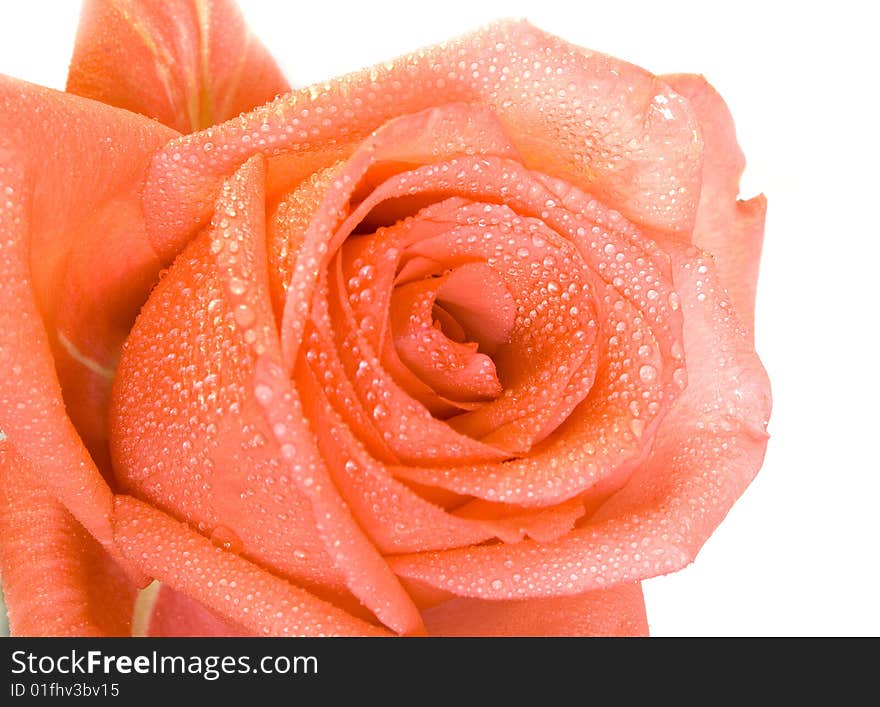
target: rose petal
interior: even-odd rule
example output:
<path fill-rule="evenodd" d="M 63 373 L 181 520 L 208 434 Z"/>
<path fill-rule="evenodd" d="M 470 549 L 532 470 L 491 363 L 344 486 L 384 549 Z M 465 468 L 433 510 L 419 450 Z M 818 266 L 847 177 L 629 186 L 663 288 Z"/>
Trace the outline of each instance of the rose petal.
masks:
<path fill-rule="evenodd" d="M 263 396 L 260 401 L 282 456 L 288 463 L 288 469 L 299 487 L 309 499 L 319 533 L 336 566 L 342 573 L 351 592 L 385 624 L 401 635 L 420 635 L 424 629 L 416 608 L 372 543 L 355 521 L 347 504 L 339 495 L 314 444 L 314 439 L 303 416 L 301 404 L 289 380 L 284 379 L 280 362 L 267 356 L 258 360 L 254 387 L 272 391 L 271 396 Z"/>
<path fill-rule="evenodd" d="M 126 342 L 113 390 L 111 421 L 114 465 L 126 491 L 146 500 L 230 544 L 246 557 L 355 611 L 358 604 L 347 588 L 343 573 L 336 568 L 316 527 L 311 503 L 286 472 L 253 385 L 257 354 L 278 343 L 267 295 L 261 157 L 230 180 L 218 198 L 213 228 L 196 239 L 178 259 L 153 292 Z"/>
<path fill-rule="evenodd" d="M 384 438 L 382 431 L 376 424 L 376 417 L 371 415 L 372 410 L 359 403 L 359 396 L 364 392 L 356 389 L 353 380 L 349 378 L 345 365 L 334 341 L 336 335 L 344 336 L 344 332 L 334 327 L 327 301 L 329 290 L 324 276 L 319 283 L 304 340 L 304 351 L 294 372 L 294 376 L 298 383 L 303 376 L 309 374 L 318 375 L 325 383 L 324 388 L 338 410 L 345 409 L 344 417 L 346 423 L 356 434 L 373 456 L 384 461 L 398 460 L 397 456 Z M 376 366 L 366 363 L 362 375 L 369 375 Z M 354 357 L 349 356 L 350 363 Z"/>
<path fill-rule="evenodd" d="M 753 333 L 755 295 L 763 236 L 767 199 L 762 195 L 746 201 L 738 200 L 740 178 L 746 162 L 737 142 L 732 117 L 723 99 L 701 75 L 679 74 L 663 77 L 678 93 L 687 98 L 699 123 L 704 145 L 703 178 L 693 242 L 714 255 L 720 281 L 725 288 L 742 323 L 751 337 Z"/>
<path fill-rule="evenodd" d="M 630 64 L 574 46 L 522 22 L 499 22 L 478 32 L 338 80 L 292 93 L 240 119 L 176 143 L 157 158 L 145 196 L 154 242 L 165 241 L 173 251 L 175 242 L 207 220 L 218 183 L 253 153 L 327 153 L 324 165 L 309 164 L 310 171 L 339 159 L 340 147 L 361 140 L 392 117 L 416 112 L 441 103 L 464 102 L 484 104 L 497 114 L 523 156 L 527 165 L 565 179 L 621 209 L 631 220 L 687 237 L 693 224 L 699 189 L 701 143 L 687 102 L 654 76 Z M 203 151 L 209 141 L 214 149 Z"/>
<path fill-rule="evenodd" d="M 441 285 L 469 265 L 453 270 L 446 278 L 415 281 L 396 287 L 392 293 L 390 310 L 391 326 L 394 345 L 402 361 L 423 381 L 440 395 L 451 400 L 474 402 L 493 399 L 501 393 L 502 388 L 497 376 L 494 363 L 490 357 L 477 351 L 477 342 L 463 343 L 452 340 L 441 330 L 434 326 L 434 308 Z M 469 267 L 480 269 L 489 281 L 493 272 L 490 268 L 474 263 Z"/>
<path fill-rule="evenodd" d="M 503 281 L 492 268 L 478 264 L 464 264 L 453 271 L 442 285 L 438 293 L 440 312 L 449 314 L 452 322 L 462 328 L 461 337 L 478 343 L 481 350 L 491 355 L 502 345 L 508 342 L 515 323 L 515 304 Z"/>
<path fill-rule="evenodd" d="M 212 229 L 195 240 L 156 288 L 127 340 L 115 384 L 111 415 L 114 462 L 128 489 L 213 534 L 215 540 L 354 611 L 362 611 L 354 596 L 402 632 L 418 632 L 421 620 L 391 571 L 351 518 L 326 475 L 293 393 L 264 371 L 280 365 L 280 349 L 269 299 L 266 269 L 262 158 L 256 157 L 229 179 L 218 197 Z M 182 385 L 181 372 L 192 384 Z M 300 450 L 289 455 L 290 444 Z"/>
<path fill-rule="evenodd" d="M 192 598 L 165 585 L 160 585 L 149 619 L 148 635 L 152 637 L 226 637 L 247 636 L 251 634 L 241 627 L 222 618 Z"/>
<path fill-rule="evenodd" d="M 486 509 L 489 504 L 469 504 L 453 513 L 423 498 L 407 486 L 391 477 L 385 468 L 366 453 L 361 442 L 344 423 L 340 415 L 327 401 L 323 391 L 313 375 L 300 377 L 300 390 L 308 419 L 323 421 L 316 426 L 319 447 L 335 483 L 344 497 L 360 525 L 383 553 L 390 554 L 448 548 L 480 543 L 496 537 L 506 542 L 518 542 L 525 536 L 543 540 L 555 539 L 572 529 L 573 525 L 584 513 L 584 505 L 575 499 L 559 505 L 537 510 L 511 507 Z"/>
<path fill-rule="evenodd" d="M 116 539 L 123 553 L 147 573 L 192 598 L 223 617 L 258 635 L 286 636 L 309 635 L 385 635 L 381 629 L 356 618 L 339 608 L 263 570 L 235 554 L 213 545 L 209 539 L 150 506 L 125 495 L 116 498 L 114 529 Z"/>
<path fill-rule="evenodd" d="M 0 327 L 5 334 L 0 345 L 0 369 L 10 372 L 0 380 L 0 426 L 23 456 L 39 466 L 40 480 L 101 543 L 109 544 L 111 493 L 71 423 L 72 418 L 99 460 L 106 457 L 104 428 L 106 397 L 118 348 L 158 271 L 158 262 L 145 237 L 138 203 L 139 190 L 150 153 L 174 134 L 154 122 L 90 101 L 0 76 L 0 273 L 5 284 L 0 292 Z"/>
<path fill-rule="evenodd" d="M 292 369 L 300 342 L 305 315 L 318 274 L 330 261 L 339 247 L 368 213 L 367 209 L 352 208 L 348 219 L 341 220 L 353 201 L 357 202 L 357 187 L 370 188 L 369 172 L 378 170 L 383 181 L 396 170 L 461 154 L 479 154 L 515 157 L 516 153 L 496 118 L 486 109 L 467 105 L 451 104 L 429 109 L 413 115 L 404 115 L 388 122 L 362 143 L 343 167 L 333 174 L 333 181 L 328 186 L 323 178 L 315 190 L 307 189 L 303 199 L 298 192 L 293 203 L 299 207 L 313 208 L 300 248 L 295 254 L 298 277 L 289 282 L 281 325 L 282 346 L 286 365 Z M 321 196 L 319 201 L 314 198 L 318 192 Z"/>
<path fill-rule="evenodd" d="M 278 379 L 282 358 L 280 340 L 273 330 L 266 267 L 263 195 L 261 189 L 263 175 L 261 158 L 255 157 L 227 182 L 218 205 L 219 219 L 212 246 L 227 274 L 226 287 L 243 338 L 257 357 L 254 375 L 254 394 L 270 426 L 285 468 L 310 505 L 316 529 L 328 554 L 345 580 L 349 591 L 382 621 L 399 633 L 416 634 L 424 631 L 418 612 L 378 552 L 357 525 L 344 501 L 336 491 L 322 461 L 317 454 L 313 433 L 303 419 L 301 405 L 290 383 Z M 224 225 L 224 215 L 233 220 L 228 231 Z M 244 244 L 239 255 L 233 247 L 238 241 Z M 246 320 L 241 316 L 245 312 L 253 313 Z M 247 288 L 244 283 L 255 283 L 255 287 Z"/>
<path fill-rule="evenodd" d="M 564 419 L 589 391 L 595 375 L 596 308 L 593 295 L 595 274 L 590 272 L 575 246 L 537 219 L 521 216 L 505 205 L 461 202 L 452 199 L 423 210 L 413 220 L 425 219 L 437 233 L 412 244 L 406 251 L 455 268 L 449 277 L 483 266 L 498 278 L 511 301 L 509 329 L 493 357 L 504 390 L 486 404 L 447 420 L 451 428 L 512 453 L 524 453 L 557 427 L 551 422 Z M 485 160 L 487 171 L 498 170 L 499 182 L 503 181 L 503 167 Z M 492 318 L 484 316 L 472 326 L 480 330 L 481 322 Z M 420 183 L 410 172 L 406 183 Z M 461 304 L 452 303 L 452 311 L 461 311 Z M 471 277 L 470 283 L 473 288 L 478 283 Z M 486 296 L 492 288 L 481 289 Z M 467 263 L 456 267 L 457 260 Z"/>
<path fill-rule="evenodd" d="M 329 320 L 334 322 L 338 350 L 361 398 L 393 451 L 403 461 L 433 465 L 466 461 L 525 449 L 548 434 L 589 391 L 595 365 L 582 367 L 581 363 L 596 352 L 575 342 L 596 327 L 589 299 L 574 310 L 563 301 L 571 296 L 570 290 L 554 298 L 561 288 L 545 265 L 543 270 L 530 267 L 538 253 L 536 243 L 554 241 L 553 233 L 531 233 L 543 224 L 533 219 L 519 219 L 509 209 L 492 204 L 470 204 L 452 199 L 425 209 L 411 219 L 380 230 L 376 235 L 345 242 L 346 261 L 368 262 L 374 274 L 370 282 L 349 273 L 335 277 L 339 296 L 329 302 L 336 306 L 324 328 L 330 332 Z M 398 376 L 394 380 L 373 360 L 390 296 L 391 277 L 402 251 L 407 248 L 427 262 L 441 262 L 450 267 L 477 260 L 495 260 L 508 279 L 519 273 L 508 285 L 518 292 L 524 313 L 533 305 L 538 324 L 555 329 L 554 334 L 536 339 L 525 323 L 530 315 L 523 314 L 513 343 L 506 348 L 507 361 L 530 360 L 532 367 L 511 366 L 516 378 L 498 401 L 447 423 L 439 423 L 409 397 L 413 394 L 433 412 L 438 410 L 401 373 L 392 356 L 390 369 Z M 346 235 L 381 204 L 406 195 L 430 194 L 442 199 L 442 191 L 477 193 L 485 189 L 489 198 L 505 200 L 508 191 L 514 191 L 514 202 L 535 178 L 515 163 L 488 156 L 481 158 L 458 158 L 399 174 L 379 186 L 347 217 L 335 238 Z M 575 290 L 577 303 L 584 295 L 577 286 L 583 277 L 582 266 L 569 263 L 575 246 L 556 236 L 557 244 L 549 249 L 570 266 L 562 275 Z M 542 214 L 546 202 L 539 197 L 556 197 L 534 183 L 527 208 Z M 508 240 L 483 238 L 482 226 L 488 223 L 505 232 Z M 472 438 L 451 432 L 451 427 L 477 437 L 492 433 L 491 445 L 476 446 Z M 573 332 L 571 345 L 561 344 L 566 326 Z M 333 346 L 323 347 L 319 357 L 332 356 Z M 377 415 L 375 401 L 380 401 L 383 414 Z M 538 391 L 546 397 L 536 404 L 535 398 Z M 544 390 L 534 384 L 540 374 Z M 545 307 L 547 296 L 554 305 Z M 389 351 L 382 349 L 387 363 Z M 509 181 L 514 187 L 501 186 Z"/>
<path fill-rule="evenodd" d="M 368 332 L 360 326 L 339 326 L 345 322 L 352 322 L 353 316 L 346 292 L 342 289 L 341 278 L 338 274 L 334 280 L 336 291 L 328 296 L 329 311 L 325 311 L 323 303 L 317 303 L 312 313 L 312 322 L 322 338 L 313 342 L 305 353 L 307 360 L 311 350 L 317 354 L 316 370 L 324 367 L 323 355 L 329 363 L 338 358 L 355 394 L 352 403 L 361 407 L 392 453 L 393 457 L 405 463 L 421 460 L 436 464 L 452 463 L 456 460 L 483 461 L 499 461 L 508 456 L 505 452 L 454 431 L 444 422 L 433 417 L 426 408 L 399 386 L 382 366 L 378 351 L 372 349 L 367 338 Z M 347 420 L 351 416 L 337 395 L 330 397 Z"/>
<path fill-rule="evenodd" d="M 327 168 L 311 173 L 293 188 L 272 208 L 267 210 L 267 250 L 271 297 L 276 319 L 281 322 L 287 299 L 287 291 L 294 278 L 294 270 L 298 269 L 296 281 L 305 279 L 306 264 L 312 259 L 321 261 L 323 254 L 322 243 L 309 228 L 314 216 L 324 201 L 326 195 L 345 167 L 345 162 L 340 161 Z M 302 320 L 306 319 L 311 288 L 303 293 L 300 305 Z M 294 334 L 302 335 L 303 321 Z M 314 238 L 306 243 L 306 235 L 310 235 Z M 310 275 L 314 270 L 314 265 L 308 271 Z"/>
<path fill-rule="evenodd" d="M 771 407 L 767 377 L 716 276 L 710 256 L 674 254 L 675 282 L 685 313 L 685 354 L 691 383 L 660 426 L 651 455 L 619 491 L 580 527 L 558 541 L 544 544 L 526 541 L 516 545 L 497 545 L 401 556 L 391 559 L 394 570 L 420 594 L 425 588 L 484 599 L 509 599 L 574 594 L 672 572 L 688 564 L 760 468 L 767 442 L 765 428 Z"/>
<path fill-rule="evenodd" d="M 518 542 L 524 537 L 530 537 L 541 542 L 548 542 L 560 538 L 573 529 L 573 525 L 585 514 L 585 508 L 581 498 L 575 497 L 559 504 L 536 508 L 526 508 L 510 504 L 488 502 L 481 499 L 475 499 L 456 508 L 452 514 L 458 518 L 478 520 L 483 524 L 494 529 L 495 536 L 507 542 Z"/>
<path fill-rule="evenodd" d="M 20 636 L 131 636 L 131 622 L 136 590 L 122 570 L 67 510 L 36 482 L 38 472 L 26 459 L 16 453 L 8 439 L 0 441 L 0 568 L 12 635 Z"/>
<path fill-rule="evenodd" d="M 306 317 L 318 278 L 337 248 L 363 217 L 359 209 L 336 228 L 353 192 L 372 169 L 412 163 L 473 151 L 488 154 L 513 155 L 508 140 L 495 119 L 485 109 L 450 104 L 391 121 L 362 145 L 327 185 L 328 173 L 314 187 L 298 190 L 288 202 L 292 210 L 302 206 L 315 209 L 302 240 L 302 246 L 295 254 L 297 277 L 292 279 L 288 289 L 281 324 L 281 335 L 286 364 L 292 366 L 301 343 L 310 342 L 322 375 L 335 376 L 341 362 L 349 372 L 340 378 L 339 398 L 345 399 L 351 391 L 363 399 L 376 393 L 369 381 L 382 377 L 392 395 L 397 391 L 385 374 L 363 356 L 353 354 L 352 346 L 365 353 L 370 347 L 361 340 L 365 332 L 335 328 L 329 324 L 350 319 L 350 304 L 339 282 L 329 301 L 330 312 L 322 303 L 311 314 L 312 336 L 308 335 Z M 501 459 L 505 454 L 456 433 L 432 417 L 427 410 L 403 393 L 387 404 L 389 408 L 403 411 L 415 421 L 412 426 L 415 437 L 437 436 L 438 458 L 444 453 L 483 459 Z M 356 410 L 351 413 L 352 421 L 371 443 L 370 449 L 386 459 L 400 450 L 388 450 L 381 437 L 392 425 L 392 420 L 381 421 L 381 414 L 373 416 L 375 405 L 368 405 L 372 423 Z M 372 368 L 357 378 L 353 372 L 364 363 Z M 286 217 L 287 224 L 302 224 L 302 218 Z M 408 448 L 417 449 L 426 447 L 414 438 Z M 380 435 L 369 432 L 374 423 Z M 317 296 L 320 304 L 328 298 Z M 284 272 L 293 272 L 293 268 L 285 267 Z"/>
<path fill-rule="evenodd" d="M 231 0 L 85 0 L 67 84 L 69 92 L 149 116 L 183 133 L 191 132 L 230 119 L 289 90 L 289 86 L 265 48 L 251 35 L 235 2 Z"/>
<path fill-rule="evenodd" d="M 529 636 L 539 637 L 568 636 L 645 636 L 649 632 L 640 583 L 631 583 L 568 597 L 507 601 L 499 600 L 493 601 L 465 598 L 454 599 L 422 612 L 430 636 L 474 636 L 478 637 Z"/>

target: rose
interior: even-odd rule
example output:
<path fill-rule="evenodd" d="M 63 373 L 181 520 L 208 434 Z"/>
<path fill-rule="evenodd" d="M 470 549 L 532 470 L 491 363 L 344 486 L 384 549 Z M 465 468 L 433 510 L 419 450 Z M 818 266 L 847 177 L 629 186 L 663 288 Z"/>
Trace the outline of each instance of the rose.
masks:
<path fill-rule="evenodd" d="M 522 23 L 505 23 L 349 77 L 284 95 L 249 113 L 183 137 L 151 121 L 89 99 L 139 111 L 184 131 L 207 127 L 288 89 L 269 58 L 247 35 L 234 7 L 142 2 L 124 15 L 111 3 L 88 2 L 67 87 L 83 99 L 3 78 L 0 159 L 3 296 L 0 401 L 3 458 L 0 563 L 15 633 L 500 634 L 629 634 L 647 631 L 639 581 L 688 564 L 759 468 L 765 447 L 770 392 L 752 343 L 753 297 L 763 224 L 764 199 L 735 200 L 742 163 L 729 114 L 719 96 L 698 76 L 657 77 L 626 63 L 580 49 Z"/>

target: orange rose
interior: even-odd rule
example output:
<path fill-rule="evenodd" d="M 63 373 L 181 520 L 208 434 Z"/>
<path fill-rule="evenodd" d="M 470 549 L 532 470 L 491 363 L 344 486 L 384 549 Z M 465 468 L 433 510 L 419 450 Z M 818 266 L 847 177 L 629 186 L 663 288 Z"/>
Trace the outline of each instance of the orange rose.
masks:
<path fill-rule="evenodd" d="M 648 630 L 639 581 L 688 564 L 762 464 L 770 402 L 768 382 L 751 343 L 754 296 L 766 201 L 736 199 L 743 161 L 725 105 L 699 76 L 654 76 L 632 65 L 573 46 L 523 23 L 499 23 L 472 35 L 331 82 L 291 92 L 263 48 L 250 39 L 232 2 L 86 2 L 66 95 L 3 77 L 0 86 L 0 267 L 2 273 L 0 414 L 2 466 L 0 560 L 12 630 L 18 634 L 496 635 L 641 634 Z"/>

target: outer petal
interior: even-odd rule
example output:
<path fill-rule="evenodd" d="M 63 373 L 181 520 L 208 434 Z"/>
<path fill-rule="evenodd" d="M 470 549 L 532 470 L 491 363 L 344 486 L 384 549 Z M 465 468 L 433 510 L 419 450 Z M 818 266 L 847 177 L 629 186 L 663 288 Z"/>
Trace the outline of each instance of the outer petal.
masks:
<path fill-rule="evenodd" d="M 229 260 L 243 257 L 247 273 L 235 272 L 235 290 L 245 283 L 248 295 L 265 289 L 265 262 L 254 250 L 261 238 L 263 202 L 258 182 L 246 201 L 255 208 L 229 200 L 221 202 L 218 223 L 231 224 L 225 209 L 238 213 L 235 232 L 247 241 L 215 254 L 209 232 L 198 236 L 181 255 L 154 290 L 127 338 L 113 387 L 110 414 L 110 431 L 115 472 L 124 490 L 208 532 L 221 527 L 221 534 L 233 532 L 239 540 L 231 542 L 248 558 L 273 568 L 283 576 L 310 587 L 320 586 L 335 593 L 344 591 L 344 583 L 335 571 L 316 532 L 307 499 L 285 479 L 275 451 L 267 442 L 272 436 L 253 394 L 253 360 L 236 318 L 236 302 L 231 302 L 227 284 L 233 280 Z M 271 314 L 246 305 L 261 334 Z M 259 163 L 247 172 L 252 176 L 262 167 Z"/>
<path fill-rule="evenodd" d="M 149 618 L 148 635 L 155 637 L 228 637 L 252 635 L 242 627 L 225 620 L 192 598 L 165 585 L 161 585 Z"/>
<path fill-rule="evenodd" d="M 0 565 L 12 633 L 17 636 L 73 636 L 130 635 L 132 613 L 136 591 L 121 569 L 75 519 L 43 489 L 34 484 L 35 470 L 5 440 L 0 442 Z"/>
<path fill-rule="evenodd" d="M 688 363 L 689 385 L 659 428 L 652 453 L 626 484 L 580 526 L 562 540 L 546 543 L 526 541 L 514 546 L 497 545 L 393 557 L 392 568 L 415 589 L 429 588 L 435 600 L 436 592 L 489 599 L 505 599 L 574 594 L 675 571 L 689 563 L 760 468 L 767 444 L 766 425 L 770 411 L 770 393 L 766 375 L 719 284 L 709 256 L 674 254 L 675 280 L 685 315 L 685 358 Z"/>
<path fill-rule="evenodd" d="M 451 600 L 423 612 L 429 636 L 476 636 L 480 637 L 523 636 L 547 637 L 558 636 L 646 636 L 648 632 L 646 612 L 640 583 L 620 585 L 607 590 L 597 590 L 574 596 L 512 601 L 459 598 Z"/>
<path fill-rule="evenodd" d="M 688 99 L 699 123 L 704 144 L 703 178 L 693 242 L 715 256 L 720 282 L 726 289 L 740 320 L 751 336 L 753 330 L 755 294 L 763 236 L 766 200 L 762 195 L 746 201 L 738 201 L 739 180 L 745 165 L 745 159 L 737 143 L 732 117 L 723 99 L 702 76 L 682 74 L 663 77 L 677 92 Z"/>
<path fill-rule="evenodd" d="M 83 6 L 76 46 L 70 68 L 67 91 L 149 116 L 184 133 L 194 131 L 231 118 L 288 91 L 289 86 L 265 48 L 251 35 L 235 2 L 231 0 L 86 0 Z"/>
<path fill-rule="evenodd" d="M 147 573 L 199 602 L 209 609 L 251 632 L 262 635 L 385 635 L 382 630 L 350 615 L 341 609 L 261 569 L 234 553 L 215 546 L 207 538 L 148 505 L 126 496 L 117 498 L 114 528 L 117 540 L 123 552 Z"/>
<path fill-rule="evenodd" d="M 91 449 L 103 449 L 103 439 L 96 432 L 109 385 L 107 373 L 115 364 L 116 351 L 158 271 L 158 261 L 145 239 L 137 198 L 149 154 L 173 134 L 154 122 L 79 98 L 0 76 L 0 275 L 3 281 L 0 298 L 0 371 L 9 372 L 0 379 L 0 426 L 21 455 L 39 469 L 40 481 L 101 543 L 109 543 L 111 494 L 67 415 L 87 431 Z"/>
<path fill-rule="evenodd" d="M 305 423 L 295 390 L 272 374 L 280 371 L 280 346 L 270 305 L 266 269 L 262 160 L 257 156 L 226 183 L 218 200 L 213 228 L 191 244 L 155 290 L 128 339 L 114 387 L 112 426 L 114 461 L 127 486 L 134 493 L 204 529 L 212 528 L 215 539 L 250 559 L 353 609 L 362 609 L 352 595 L 399 632 L 419 631 L 421 617 L 382 558 L 360 529 L 336 491 L 314 447 L 314 435 Z"/>
<path fill-rule="evenodd" d="M 633 65 L 565 43 L 523 22 L 502 22 L 467 36 L 331 82 L 292 93 L 248 115 L 170 146 L 156 161 L 146 196 L 152 220 L 151 227 L 158 249 L 176 250 L 175 242 L 209 217 L 217 185 L 257 150 L 267 155 L 310 156 L 324 152 L 329 160 L 323 165 L 310 164 L 310 172 L 339 158 L 345 146 L 360 141 L 392 117 L 451 102 L 483 103 L 499 117 L 528 166 L 566 180 L 621 210 L 630 220 L 687 238 L 692 228 L 699 191 L 701 143 L 688 103 L 657 78 Z"/>

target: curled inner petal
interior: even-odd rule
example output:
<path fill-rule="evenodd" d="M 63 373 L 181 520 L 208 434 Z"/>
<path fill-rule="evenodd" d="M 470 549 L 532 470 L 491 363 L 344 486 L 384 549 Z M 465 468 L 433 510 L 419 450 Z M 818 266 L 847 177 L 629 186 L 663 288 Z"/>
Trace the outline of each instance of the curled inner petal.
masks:
<path fill-rule="evenodd" d="M 461 269 L 456 269 L 446 276 L 422 280 L 397 286 L 391 295 L 390 318 L 394 345 L 401 360 L 422 380 L 440 395 L 454 401 L 475 402 L 493 399 L 501 393 L 501 386 L 492 359 L 480 350 L 477 341 L 461 341 L 467 336 L 464 327 L 442 305 L 448 302 L 444 300 L 439 308 L 438 298 L 446 285 L 452 280 L 453 294 L 460 289 L 460 280 L 469 276 L 460 274 Z M 474 264 L 470 266 L 490 278 L 491 269 Z M 447 322 L 444 328 L 452 334 L 452 339 L 444 330 L 443 321 Z M 438 309 L 441 313 L 435 320 L 435 313 Z"/>
<path fill-rule="evenodd" d="M 462 328 L 467 338 L 478 343 L 481 351 L 493 355 L 501 345 L 509 342 L 515 319 L 515 303 L 503 280 L 493 268 L 478 264 L 465 264 L 451 272 L 438 291 L 438 302 L 441 306 L 441 311 L 449 314 Z"/>

